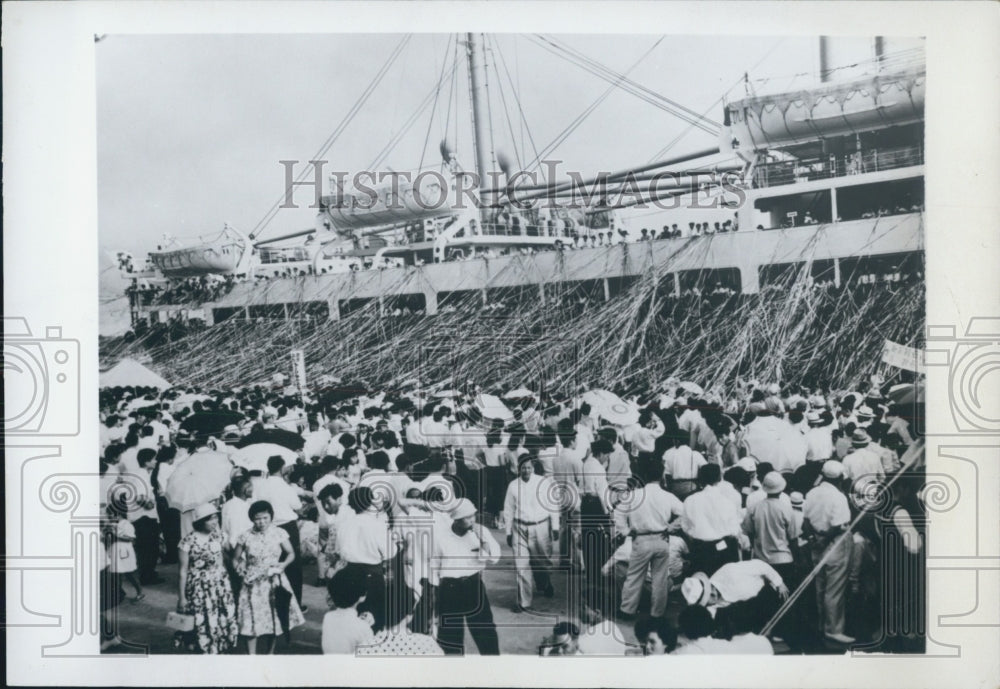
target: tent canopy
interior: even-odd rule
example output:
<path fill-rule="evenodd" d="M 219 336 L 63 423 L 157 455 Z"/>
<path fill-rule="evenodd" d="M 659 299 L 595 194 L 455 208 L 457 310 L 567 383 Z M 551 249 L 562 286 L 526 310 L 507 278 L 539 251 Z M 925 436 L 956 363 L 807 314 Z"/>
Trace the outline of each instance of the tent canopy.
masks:
<path fill-rule="evenodd" d="M 171 387 L 169 382 L 142 364 L 132 359 L 124 359 L 108 370 L 100 373 L 100 387 L 133 386 L 155 387 L 164 390 Z"/>

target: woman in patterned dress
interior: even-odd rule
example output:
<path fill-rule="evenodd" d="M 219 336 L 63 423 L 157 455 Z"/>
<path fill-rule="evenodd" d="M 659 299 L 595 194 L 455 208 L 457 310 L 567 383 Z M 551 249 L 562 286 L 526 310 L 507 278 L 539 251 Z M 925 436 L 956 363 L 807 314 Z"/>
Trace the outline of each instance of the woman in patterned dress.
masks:
<path fill-rule="evenodd" d="M 185 614 L 193 615 L 195 625 L 192 635 L 200 652 L 208 654 L 226 653 L 235 648 L 238 638 L 235 602 L 223 562 L 223 545 L 219 525 L 217 508 L 210 503 L 199 506 L 194 513 L 193 531 L 181 540 L 178 546 L 180 565 L 180 585 L 178 610 Z"/>
<path fill-rule="evenodd" d="M 276 636 L 304 623 L 304 618 L 284 571 L 295 557 L 287 532 L 273 525 L 273 509 L 269 502 L 261 500 L 253 503 L 248 510 L 254 526 L 239 537 L 234 556 L 234 565 L 243 580 L 238 603 L 239 635 L 246 637 L 248 654 L 257 654 L 257 637 L 264 637 L 264 653 L 273 654 Z"/>

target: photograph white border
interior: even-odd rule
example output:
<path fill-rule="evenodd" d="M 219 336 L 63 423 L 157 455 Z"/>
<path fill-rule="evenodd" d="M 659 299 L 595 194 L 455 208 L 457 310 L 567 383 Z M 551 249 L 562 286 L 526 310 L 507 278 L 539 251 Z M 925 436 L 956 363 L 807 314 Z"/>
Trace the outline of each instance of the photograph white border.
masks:
<path fill-rule="evenodd" d="M 985 2 L 658 3 L 246 2 L 137 2 L 93 3 L 9 2 L 3 6 L 4 316 L 26 316 L 36 335 L 52 324 L 80 342 L 80 417 L 81 433 L 72 437 L 7 438 L 7 536 L 23 533 L 20 473 L 9 446 L 60 446 L 61 453 L 51 466 L 61 472 L 93 472 L 97 437 L 98 229 L 94 34 L 421 32 L 487 31 L 492 32 L 716 34 L 724 51 L 726 35 L 887 35 L 927 37 L 926 257 L 928 325 L 953 327 L 959 340 L 973 318 L 1000 317 L 998 206 L 1000 123 L 1000 4 Z M 844 656 L 638 659 L 542 659 L 528 656 L 437 660 L 299 656 L 247 657 L 152 656 L 139 660 L 118 657 L 44 658 L 40 648 L 64 638 L 57 627 L 8 627 L 7 680 L 12 684 L 214 685 L 685 686 L 809 687 L 996 686 L 1000 678 L 1000 586 L 1000 546 L 996 534 L 1000 462 L 977 463 L 974 485 L 961 487 L 962 498 L 978 497 L 979 536 L 964 550 L 932 564 L 928 627 L 940 654 L 922 658 Z M 956 448 L 978 448 L 970 456 L 997 458 L 998 437 L 985 431 L 963 431 L 956 426 L 948 405 L 962 404 L 951 392 L 947 366 L 930 367 L 928 471 L 950 473 L 944 455 Z M 970 525 L 959 520 L 960 510 L 933 514 L 928 545 L 968 541 Z M 64 553 L 69 532 L 33 533 L 35 553 Z M 81 510 L 97 514 L 97 479 L 79 487 Z M 8 602 L 19 596 L 19 577 L 7 576 Z M 963 616 L 968 624 L 940 625 L 938 616 Z M 45 609 L 45 615 L 67 615 L 66 611 Z"/>

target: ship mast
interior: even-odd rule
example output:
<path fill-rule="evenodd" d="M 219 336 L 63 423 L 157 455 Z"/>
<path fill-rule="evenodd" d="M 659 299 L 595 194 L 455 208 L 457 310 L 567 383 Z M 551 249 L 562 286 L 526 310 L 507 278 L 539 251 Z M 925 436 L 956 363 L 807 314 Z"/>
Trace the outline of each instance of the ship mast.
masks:
<path fill-rule="evenodd" d="M 466 34 L 466 48 L 470 85 L 470 94 L 476 169 L 480 182 L 481 218 L 486 215 L 486 210 L 492 202 L 492 185 L 488 175 L 489 149 L 486 142 L 487 132 L 483 122 L 486 107 L 485 68 L 485 60 L 481 52 L 480 35 L 471 32 Z"/>

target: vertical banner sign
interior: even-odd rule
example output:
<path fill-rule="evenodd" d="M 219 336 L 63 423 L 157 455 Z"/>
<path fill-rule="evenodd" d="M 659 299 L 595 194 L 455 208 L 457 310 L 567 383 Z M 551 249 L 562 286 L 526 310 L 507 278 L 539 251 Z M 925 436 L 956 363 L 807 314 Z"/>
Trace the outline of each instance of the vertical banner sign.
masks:
<path fill-rule="evenodd" d="M 292 367 L 292 378 L 293 384 L 298 390 L 300 395 L 304 396 L 306 389 L 306 377 L 304 351 L 299 349 L 295 349 L 290 352 Z"/>
<path fill-rule="evenodd" d="M 923 355 L 922 351 L 917 349 L 886 340 L 882 356 L 882 361 L 892 366 L 917 373 L 924 373 L 924 368 Z"/>

